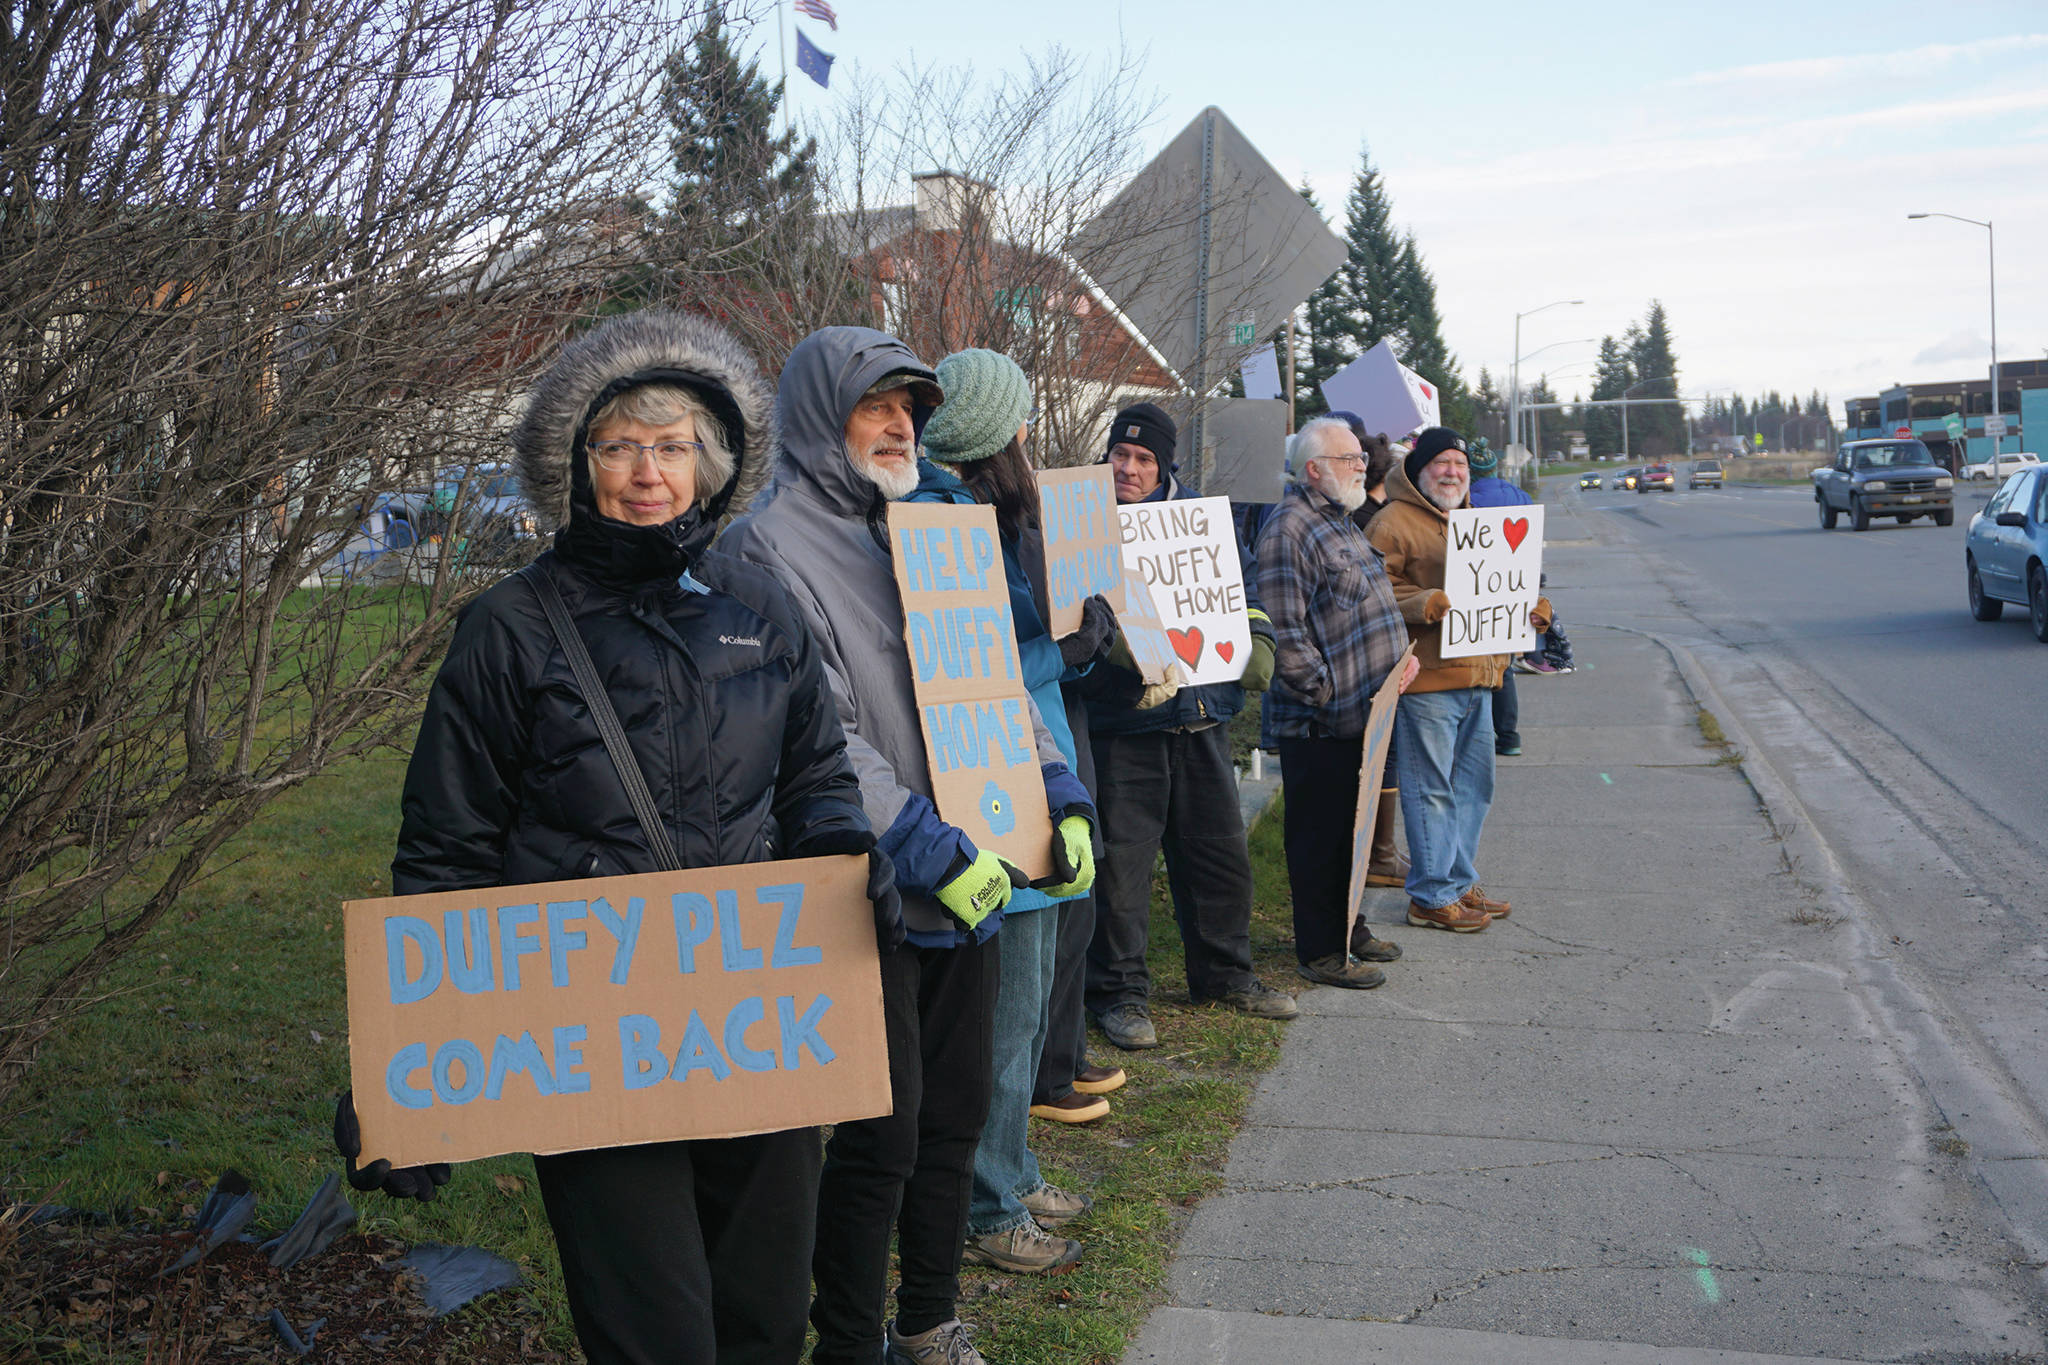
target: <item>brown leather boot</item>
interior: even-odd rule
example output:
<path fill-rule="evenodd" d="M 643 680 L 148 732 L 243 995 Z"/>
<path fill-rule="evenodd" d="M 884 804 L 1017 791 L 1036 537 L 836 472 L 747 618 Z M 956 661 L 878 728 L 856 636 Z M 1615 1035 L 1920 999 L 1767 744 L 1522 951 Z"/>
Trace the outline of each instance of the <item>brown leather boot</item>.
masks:
<path fill-rule="evenodd" d="M 1366 880 L 1367 886 L 1404 887 L 1409 868 L 1408 860 L 1401 855 L 1395 840 L 1394 826 L 1398 805 L 1398 788 L 1390 786 L 1380 790 Z"/>
<path fill-rule="evenodd" d="M 1469 908 L 1485 912 L 1495 919 L 1503 919 L 1509 916 L 1511 909 L 1510 903 L 1496 899 L 1487 896 L 1479 885 L 1475 884 L 1460 899 L 1459 903 Z"/>

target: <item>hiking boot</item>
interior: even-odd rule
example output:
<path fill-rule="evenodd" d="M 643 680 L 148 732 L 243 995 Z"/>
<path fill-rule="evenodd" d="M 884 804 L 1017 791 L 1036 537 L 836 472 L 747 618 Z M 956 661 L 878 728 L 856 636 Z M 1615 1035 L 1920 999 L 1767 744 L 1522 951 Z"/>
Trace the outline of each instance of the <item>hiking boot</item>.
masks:
<path fill-rule="evenodd" d="M 885 1331 L 884 1365 L 987 1365 L 986 1360 L 973 1345 L 966 1325 L 956 1318 L 948 1320 L 925 1332 L 910 1337 L 899 1334 L 892 1319 Z"/>
<path fill-rule="evenodd" d="M 1368 887 L 1388 887 L 1397 888 L 1405 886 L 1409 866 L 1405 858 L 1387 866 L 1369 865 L 1365 881 Z"/>
<path fill-rule="evenodd" d="M 1096 1024 L 1111 1043 L 1124 1050 L 1139 1050 L 1159 1047 L 1159 1040 L 1146 1008 L 1142 1003 L 1126 1003 L 1113 1006 L 1094 1016 Z"/>
<path fill-rule="evenodd" d="M 1486 928 L 1492 918 L 1487 912 L 1475 909 L 1460 901 L 1441 907 L 1426 907 L 1412 901 L 1406 914 L 1409 925 L 1442 929 L 1462 933 L 1478 932 Z"/>
<path fill-rule="evenodd" d="M 1086 1213 L 1092 1208 L 1092 1200 L 1081 1194 L 1069 1192 L 1048 1183 L 1042 1183 L 1039 1188 L 1018 1197 L 1041 1228 L 1052 1229 Z"/>
<path fill-rule="evenodd" d="M 1197 998 L 1194 1003 L 1220 1005 L 1255 1017 L 1279 1020 L 1290 1020 L 1298 1016 L 1299 1008 L 1292 996 L 1255 979 L 1245 986 L 1229 990 L 1218 996 Z"/>
<path fill-rule="evenodd" d="M 1297 973 L 1305 979 L 1319 984 L 1352 989 L 1371 989 L 1382 985 L 1386 978 L 1380 969 L 1352 959 L 1347 954 L 1335 954 L 1319 958 L 1308 964 L 1298 964 Z"/>
<path fill-rule="evenodd" d="M 1523 751 L 1519 743 L 1496 745 L 1496 756 L 1521 756 Z"/>
<path fill-rule="evenodd" d="M 1077 1241 L 1049 1234 L 1034 1220 L 1002 1232 L 968 1238 L 963 1255 L 965 1262 L 992 1266 L 1016 1274 L 1056 1274 L 1071 1269 L 1082 1255 L 1082 1245 Z"/>
<path fill-rule="evenodd" d="M 1511 903 L 1488 897 L 1480 886 L 1475 883 L 1460 899 L 1459 904 L 1471 909 L 1485 912 L 1494 919 L 1503 919 L 1508 917 L 1511 911 Z"/>
<path fill-rule="evenodd" d="M 1028 1111 L 1031 1116 L 1062 1123 L 1075 1124 L 1088 1123 L 1106 1116 L 1110 1113 L 1110 1102 L 1099 1095 L 1088 1094 L 1076 1090 L 1061 1098 L 1031 1104 Z"/>
<path fill-rule="evenodd" d="M 1370 962 L 1391 962 L 1399 959 L 1403 951 L 1397 944 L 1373 937 L 1366 922 L 1360 919 L 1353 923 L 1350 936 L 1349 949 L 1351 957 Z"/>
<path fill-rule="evenodd" d="M 1395 837 L 1395 828 L 1398 811 L 1398 788 L 1388 785 L 1379 791 L 1366 878 L 1367 886 L 1404 887 L 1410 864 L 1401 853 Z"/>
<path fill-rule="evenodd" d="M 1104 1067 L 1091 1064 L 1076 1074 L 1072 1083 L 1075 1090 L 1086 1094 L 1101 1095 L 1110 1093 L 1122 1087 L 1128 1078 L 1122 1067 Z"/>

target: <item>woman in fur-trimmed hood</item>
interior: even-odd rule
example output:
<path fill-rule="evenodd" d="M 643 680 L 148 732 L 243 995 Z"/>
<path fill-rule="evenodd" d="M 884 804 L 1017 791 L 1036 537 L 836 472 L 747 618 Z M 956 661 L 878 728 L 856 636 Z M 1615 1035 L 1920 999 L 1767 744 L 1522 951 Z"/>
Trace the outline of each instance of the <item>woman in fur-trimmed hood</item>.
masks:
<path fill-rule="evenodd" d="M 767 572 L 708 550 L 719 516 L 741 488 L 752 486 L 777 446 L 771 391 L 746 353 L 714 324 L 675 312 L 650 311 L 610 320 L 569 344 L 537 385 L 513 438 L 524 494 L 555 532 L 553 548 L 466 609 L 431 694 L 406 779 L 392 888 L 402 895 L 660 871 L 667 843 L 680 867 L 712 867 L 826 853 L 869 853 L 874 843 L 814 641 Z M 815 1128 L 712 1141 L 670 1142 L 535 1157 L 582 1349 L 594 1365 L 666 1359 L 796 1361 L 802 1352 L 819 1160 Z M 660 828 L 642 824 L 539 597 L 544 580 L 557 587 L 643 775 Z M 354 1167 L 352 1107 L 336 1131 L 358 1186 L 431 1196 L 435 1172 Z M 888 860 L 871 854 L 870 895 L 885 948 L 902 935 Z M 684 1020 L 664 1020 L 662 1046 L 676 1046 Z M 425 1090 L 437 1082 L 424 1068 L 397 1083 Z M 524 1074 L 503 1078 L 508 1091 L 533 1083 Z"/>

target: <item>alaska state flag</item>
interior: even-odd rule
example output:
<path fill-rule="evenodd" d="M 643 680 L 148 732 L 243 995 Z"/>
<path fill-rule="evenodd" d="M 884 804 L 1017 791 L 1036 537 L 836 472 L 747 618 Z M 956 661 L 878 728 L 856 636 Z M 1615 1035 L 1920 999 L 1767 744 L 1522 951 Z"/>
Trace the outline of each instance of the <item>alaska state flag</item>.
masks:
<path fill-rule="evenodd" d="M 800 71 L 811 78 L 822 87 L 829 87 L 830 68 L 835 59 L 834 55 L 825 52 L 810 41 L 799 28 L 796 34 L 797 65 Z"/>

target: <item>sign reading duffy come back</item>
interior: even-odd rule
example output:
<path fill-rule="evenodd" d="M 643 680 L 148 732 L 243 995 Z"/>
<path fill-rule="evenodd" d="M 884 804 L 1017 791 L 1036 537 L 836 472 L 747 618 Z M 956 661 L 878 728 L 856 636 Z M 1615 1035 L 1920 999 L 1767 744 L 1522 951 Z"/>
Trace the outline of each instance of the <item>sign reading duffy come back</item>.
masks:
<path fill-rule="evenodd" d="M 551 1152 L 771 1131 L 886 1114 L 891 1104 L 866 858 L 831 857 L 349 902 L 344 909 L 352 1084 L 366 1162 L 383 1157 L 398 1166 L 470 1159 L 512 1151 Z"/>

